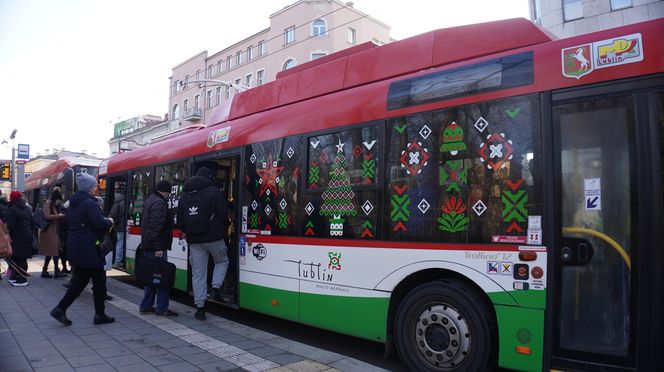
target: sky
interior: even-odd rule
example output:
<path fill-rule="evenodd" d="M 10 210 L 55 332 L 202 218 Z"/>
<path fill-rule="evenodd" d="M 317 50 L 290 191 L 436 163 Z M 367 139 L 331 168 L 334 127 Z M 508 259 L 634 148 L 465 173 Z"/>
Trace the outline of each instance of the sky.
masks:
<path fill-rule="evenodd" d="M 163 115 L 168 111 L 169 78 L 173 67 L 203 50 L 211 55 L 269 26 L 269 15 L 297 0 L 191 0 L 185 1 L 157 0 L 0 0 L 0 108 L 0 141 L 7 140 L 9 144 L 0 144 L 0 159 L 11 159 L 10 133 L 17 128 L 15 144 L 29 144 L 31 157 L 53 148 L 82 151 L 102 157 L 109 156 L 108 140 L 113 136 L 113 123 L 144 114 Z M 529 18 L 528 0 L 409 0 L 405 1 L 369 0 L 353 0 L 354 7 L 391 26 L 391 36 L 398 40 L 440 28 L 517 17 Z"/>

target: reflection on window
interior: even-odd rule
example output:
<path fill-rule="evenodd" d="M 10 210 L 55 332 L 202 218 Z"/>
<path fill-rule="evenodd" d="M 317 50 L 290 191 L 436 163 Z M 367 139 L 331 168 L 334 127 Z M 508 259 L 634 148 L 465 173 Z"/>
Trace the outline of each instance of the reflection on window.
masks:
<path fill-rule="evenodd" d="M 611 10 L 617 10 L 627 8 L 632 6 L 632 0 L 611 0 Z"/>
<path fill-rule="evenodd" d="M 171 183 L 172 187 L 168 200 L 169 209 L 177 208 L 180 195 L 181 195 L 185 181 L 188 176 L 188 163 L 184 161 L 179 162 L 156 167 L 156 183 L 162 180 L 166 180 Z"/>
<path fill-rule="evenodd" d="M 144 169 L 133 172 L 132 176 L 130 200 L 129 208 L 130 218 L 127 225 L 134 226 L 141 226 L 141 219 L 143 211 L 143 205 L 145 201 L 149 196 L 152 191 L 152 174 L 151 169 Z"/>
<path fill-rule="evenodd" d="M 392 240 L 474 243 L 509 242 L 527 244 L 528 215 L 542 216 L 541 192 L 540 137 L 538 98 L 534 95 L 487 102 L 390 119 L 387 126 L 386 199 L 387 239 Z"/>

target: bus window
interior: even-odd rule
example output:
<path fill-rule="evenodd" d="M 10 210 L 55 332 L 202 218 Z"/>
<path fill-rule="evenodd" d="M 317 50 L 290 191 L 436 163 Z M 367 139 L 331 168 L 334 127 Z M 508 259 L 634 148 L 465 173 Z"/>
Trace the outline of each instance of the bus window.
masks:
<path fill-rule="evenodd" d="M 346 130 L 330 134 L 308 137 L 307 175 L 305 199 L 303 203 L 306 215 L 303 230 L 303 236 L 376 239 L 378 209 L 377 190 L 380 183 L 377 172 L 381 160 L 378 131 L 376 126 L 368 126 L 360 129 Z"/>
<path fill-rule="evenodd" d="M 301 173 L 299 169 L 300 159 L 304 157 L 302 153 L 301 137 L 289 137 L 247 146 L 245 150 L 245 171 L 246 179 L 243 183 L 244 188 L 241 213 L 246 216 L 247 226 L 242 226 L 243 232 L 254 232 L 269 231 L 271 235 L 297 235 L 302 215 L 302 209 L 298 195 L 299 178 Z"/>
<path fill-rule="evenodd" d="M 388 123 L 386 140 L 388 144 L 386 165 L 387 197 L 390 201 L 386 216 L 388 220 L 387 234 L 390 240 L 410 240 L 450 242 L 542 244 L 527 240 L 530 216 L 542 223 L 539 103 L 537 96 L 531 95 L 474 104 L 391 119 Z"/>
<path fill-rule="evenodd" d="M 152 175 L 152 170 L 149 168 L 138 170 L 133 172 L 131 182 L 131 188 L 129 209 L 130 217 L 128 223 L 129 226 L 140 226 L 143 206 L 143 204 L 153 190 Z"/>
<path fill-rule="evenodd" d="M 170 196 L 169 194 L 168 203 L 169 209 L 173 209 L 177 208 L 179 199 L 183 189 L 184 184 L 188 176 L 188 161 L 181 161 L 178 162 L 156 167 L 156 181 L 166 180 L 170 182 L 172 186 Z"/>

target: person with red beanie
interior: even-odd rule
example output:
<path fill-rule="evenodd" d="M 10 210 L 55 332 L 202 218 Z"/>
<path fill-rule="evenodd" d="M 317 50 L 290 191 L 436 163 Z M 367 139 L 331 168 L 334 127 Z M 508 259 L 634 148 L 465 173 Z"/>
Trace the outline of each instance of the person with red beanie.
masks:
<path fill-rule="evenodd" d="M 32 230 L 33 224 L 33 218 L 31 209 L 22 194 L 18 191 L 12 191 L 10 194 L 10 203 L 7 212 L 6 223 L 12 243 L 13 252 L 12 257 L 13 262 L 26 273 L 28 268 L 27 260 L 32 256 L 33 236 Z M 16 270 L 13 270 L 13 274 L 9 282 L 14 286 L 28 286 L 27 279 Z"/>

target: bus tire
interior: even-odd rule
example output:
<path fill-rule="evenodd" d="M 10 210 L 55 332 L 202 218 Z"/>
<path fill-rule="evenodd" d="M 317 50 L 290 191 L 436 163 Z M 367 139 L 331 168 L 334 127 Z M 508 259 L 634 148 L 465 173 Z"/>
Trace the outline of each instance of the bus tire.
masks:
<path fill-rule="evenodd" d="M 495 338 L 492 313 L 483 298 L 462 282 L 453 280 L 442 280 L 423 284 L 410 291 L 399 305 L 394 323 L 396 347 L 401 360 L 410 371 L 487 371 L 493 369 Z"/>

